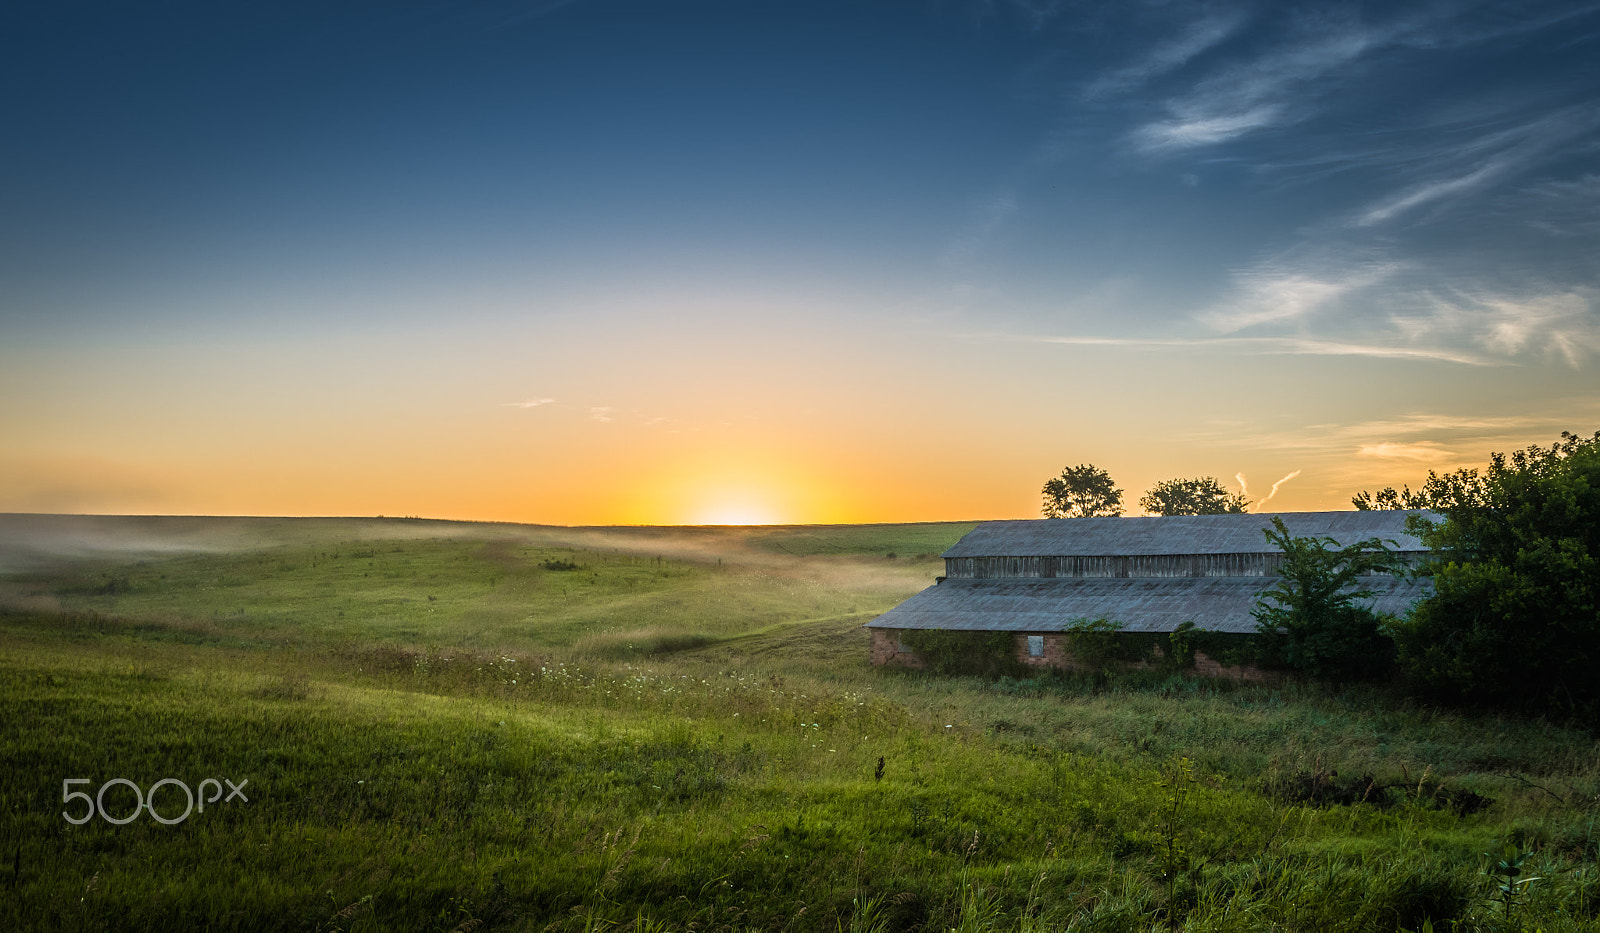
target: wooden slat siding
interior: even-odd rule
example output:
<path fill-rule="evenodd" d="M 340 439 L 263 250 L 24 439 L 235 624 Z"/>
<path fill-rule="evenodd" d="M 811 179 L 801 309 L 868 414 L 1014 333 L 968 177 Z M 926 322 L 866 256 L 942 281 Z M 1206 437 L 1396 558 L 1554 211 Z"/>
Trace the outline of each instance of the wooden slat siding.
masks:
<path fill-rule="evenodd" d="M 1193 555 L 1168 555 L 1045 557 L 975 557 L 946 559 L 946 576 L 951 579 L 1043 579 L 1066 578 L 1091 579 L 1196 577 L 1211 576 L 1265 576 L 1274 572 L 1281 563 L 1280 554 L 1197 554 Z"/>
<path fill-rule="evenodd" d="M 1282 553 L 1228 553 L 1224 554 L 1160 555 L 1073 557 L 1037 557 L 1031 556 L 946 558 L 945 576 L 950 579 L 981 580 L 1076 578 L 1085 579 L 1209 577 L 1259 577 L 1273 575 L 1282 564 Z M 1400 555 L 1407 565 L 1416 566 L 1428 559 L 1427 552 L 1407 552 Z"/>

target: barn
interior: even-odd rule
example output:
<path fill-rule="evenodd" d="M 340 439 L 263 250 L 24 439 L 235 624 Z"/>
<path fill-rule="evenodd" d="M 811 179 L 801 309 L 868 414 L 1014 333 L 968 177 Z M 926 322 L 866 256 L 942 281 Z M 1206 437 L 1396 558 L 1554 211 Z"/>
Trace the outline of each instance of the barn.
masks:
<path fill-rule="evenodd" d="M 1410 563 L 1418 564 L 1430 553 L 1420 540 L 1404 530 L 1409 511 L 1374 510 L 1160 517 L 1124 517 L 996 521 L 981 524 L 944 553 L 945 574 L 933 585 L 868 623 L 871 663 L 922 666 L 905 633 L 922 629 L 1012 633 L 1017 661 L 1032 666 L 1074 667 L 1067 630 L 1091 619 L 1118 623 L 1121 633 L 1167 634 L 1187 621 L 1200 631 L 1246 636 L 1257 629 L 1251 613 L 1260 592 L 1270 587 L 1282 554 L 1265 536 L 1276 516 L 1293 536 L 1327 538 L 1342 546 L 1377 537 L 1386 542 Z M 1374 594 L 1364 602 L 1377 611 L 1399 615 L 1430 592 L 1430 581 L 1374 573 L 1361 584 Z M 1249 677 L 1258 672 L 1228 668 L 1197 650 L 1196 668 L 1206 674 Z"/>

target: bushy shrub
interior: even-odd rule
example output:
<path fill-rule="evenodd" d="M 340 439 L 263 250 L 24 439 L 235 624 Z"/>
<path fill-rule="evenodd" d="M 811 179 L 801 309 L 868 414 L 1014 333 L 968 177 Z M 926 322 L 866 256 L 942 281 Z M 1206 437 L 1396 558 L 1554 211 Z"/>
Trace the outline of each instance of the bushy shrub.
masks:
<path fill-rule="evenodd" d="M 1357 602 L 1372 593 L 1358 586 L 1361 576 L 1376 571 L 1400 571 L 1400 559 L 1379 539 L 1374 538 L 1339 547 L 1332 537 L 1292 537 L 1281 519 L 1274 516 L 1272 529 L 1265 532 L 1268 540 L 1284 552 L 1275 585 L 1263 592 L 1252 614 L 1258 625 L 1260 656 L 1264 662 L 1312 676 L 1339 679 L 1372 679 L 1385 675 L 1393 664 L 1394 644 L 1384 631 L 1382 618 Z"/>
<path fill-rule="evenodd" d="M 1083 619 L 1073 622 L 1065 629 L 1068 645 L 1075 660 L 1088 667 L 1102 667 L 1146 661 L 1153 656 L 1162 636 L 1152 633 L 1124 633 L 1122 623 L 1103 619 Z"/>
<path fill-rule="evenodd" d="M 959 631 L 936 629 L 908 629 L 901 633 L 901 640 L 916 653 L 930 672 L 943 675 L 996 677 L 1025 675 L 1025 666 L 1016 659 L 1015 635 L 1009 632 Z"/>
<path fill-rule="evenodd" d="M 1422 494 L 1429 507 L 1445 515 L 1445 521 L 1418 529 L 1437 557 L 1431 569 L 1436 593 L 1394 630 L 1403 667 L 1418 685 L 1446 697 L 1593 716 L 1600 707 L 1600 680 L 1593 672 L 1600 655 L 1600 431 L 1587 440 L 1568 434 L 1550 448 L 1531 447 L 1508 457 L 1495 453 L 1486 472 L 1464 470 L 1442 477 L 1431 474 Z"/>

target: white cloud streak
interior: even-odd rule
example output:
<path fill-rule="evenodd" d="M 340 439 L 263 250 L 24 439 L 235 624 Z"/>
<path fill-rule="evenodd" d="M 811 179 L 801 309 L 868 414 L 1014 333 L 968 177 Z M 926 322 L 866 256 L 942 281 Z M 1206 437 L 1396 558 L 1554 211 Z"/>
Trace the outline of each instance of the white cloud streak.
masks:
<path fill-rule="evenodd" d="M 546 405 L 552 404 L 557 400 L 550 398 L 541 398 L 537 399 L 531 399 L 518 402 L 504 403 L 508 407 L 512 407 L 528 409 L 539 407 Z"/>
<path fill-rule="evenodd" d="M 1253 510 L 1257 512 L 1262 511 L 1264 506 L 1273 498 L 1274 498 L 1282 486 L 1300 475 L 1302 471 L 1297 469 L 1274 482 L 1267 496 L 1258 502 L 1252 504 Z M 1242 474 L 1240 474 L 1241 483 L 1242 485 Z"/>
<path fill-rule="evenodd" d="M 1572 290 L 1520 297 L 1460 290 L 1445 294 L 1430 295 L 1431 307 L 1426 313 L 1392 317 L 1393 326 L 1410 340 L 1439 342 L 1469 342 L 1492 354 L 1504 357 L 1535 356 L 1579 369 L 1591 356 L 1600 355 L 1600 297 L 1588 290 Z"/>
<path fill-rule="evenodd" d="M 1507 364 L 1520 360 L 1543 360 L 1579 369 L 1600 353 L 1600 290 L 1590 286 L 1535 285 L 1513 292 L 1467 283 L 1442 286 L 1446 273 L 1412 264 L 1372 260 L 1341 265 L 1337 260 L 1273 261 L 1235 274 L 1231 294 L 1193 317 L 1222 336 L 1213 339 L 1264 352 L 1430 359 L 1473 365 Z"/>
<path fill-rule="evenodd" d="M 1501 362 L 1480 354 L 1446 348 L 1397 346 L 1370 342 L 1345 341 L 1293 336 L 1271 337 L 1130 338 L 1060 335 L 991 334 L 960 334 L 960 339 L 984 339 L 1060 345 L 1120 347 L 1152 350 L 1173 349 L 1188 350 L 1204 348 L 1234 349 L 1264 354 L 1284 355 L 1357 356 L 1396 359 L 1428 360 L 1478 366 L 1497 366 Z"/>
<path fill-rule="evenodd" d="M 1441 444 L 1434 442 L 1402 443 L 1389 442 L 1361 445 L 1356 452 L 1358 456 L 1371 457 L 1382 459 L 1397 459 L 1436 462 L 1449 456 L 1448 450 Z"/>
<path fill-rule="evenodd" d="M 1256 269 L 1234 273 L 1234 294 L 1213 308 L 1198 315 L 1199 320 L 1217 331 L 1231 333 L 1258 325 L 1302 320 L 1328 308 L 1346 296 L 1380 283 L 1393 276 L 1400 266 L 1393 263 L 1368 263 L 1331 273 L 1316 273 L 1286 268 L 1280 264 L 1268 264 Z"/>
<path fill-rule="evenodd" d="M 1173 119 L 1147 125 L 1136 132 L 1137 147 L 1149 153 L 1185 149 L 1222 143 L 1253 130 L 1272 125 L 1286 110 L 1280 104 L 1263 104 L 1241 111 L 1222 113 L 1209 112 L 1202 108 L 1180 108 L 1190 112 L 1180 114 Z"/>
<path fill-rule="evenodd" d="M 1193 59 L 1225 41 L 1243 25 L 1245 17 L 1241 11 L 1231 11 L 1227 13 L 1206 15 L 1189 26 L 1182 34 L 1158 46 L 1136 62 L 1108 73 L 1092 82 L 1085 91 L 1084 97 L 1092 100 L 1120 94 L 1136 89 L 1154 79 L 1182 68 Z"/>
<path fill-rule="evenodd" d="M 1325 24 L 1303 31 L 1316 37 L 1283 46 L 1258 58 L 1226 68 L 1199 82 L 1189 94 L 1166 101 L 1169 118 L 1146 124 L 1132 134 L 1136 149 L 1157 154 L 1223 143 L 1252 131 L 1297 120 L 1304 109 L 1303 87 L 1336 72 L 1370 52 L 1392 42 L 1401 29 L 1377 30 L 1355 24 Z"/>
<path fill-rule="evenodd" d="M 1231 427 L 1226 432 L 1227 441 L 1258 451 L 1279 451 L 1307 457 L 1330 458 L 1328 466 L 1347 465 L 1352 456 L 1372 461 L 1414 461 L 1445 469 L 1481 462 L 1491 450 L 1514 449 L 1572 427 L 1570 420 L 1576 415 L 1580 423 L 1600 409 L 1591 399 L 1586 403 L 1541 421 L 1520 413 L 1515 416 L 1478 417 L 1419 411 L 1390 418 L 1343 424 L 1326 423 L 1248 434 Z M 1214 442 L 1218 434 L 1193 434 L 1193 439 Z"/>
<path fill-rule="evenodd" d="M 1476 162 L 1476 167 L 1468 171 L 1456 167 L 1437 171 L 1440 176 L 1418 181 L 1362 210 L 1352 223 L 1358 227 L 1369 227 L 1387 222 L 1419 208 L 1438 202 L 1462 198 L 1489 187 L 1502 178 L 1525 170 L 1555 153 L 1565 152 L 1572 141 L 1593 132 L 1600 124 L 1600 116 L 1586 108 L 1569 107 L 1533 120 L 1523 120 L 1503 129 L 1478 135 L 1468 140 L 1451 139 L 1424 153 L 1423 161 L 1428 165 Z"/>
<path fill-rule="evenodd" d="M 1422 183 L 1396 195 L 1363 212 L 1356 222 L 1357 226 L 1370 226 L 1385 222 L 1416 207 L 1483 187 L 1485 183 L 1504 172 L 1507 166 L 1503 160 L 1496 160 L 1468 174 L 1453 178 Z"/>
<path fill-rule="evenodd" d="M 1258 425 L 1252 430 L 1241 430 L 1241 424 L 1225 423 L 1207 431 L 1187 435 L 1191 442 L 1215 445 L 1221 443 L 1259 453 L 1271 453 L 1313 465 L 1318 483 L 1333 488 L 1389 485 L 1397 475 L 1411 472 L 1413 489 L 1429 469 L 1444 473 L 1466 467 L 1481 467 L 1491 452 L 1519 450 L 1531 444 L 1545 446 L 1564 429 L 1585 433 L 1600 415 L 1600 398 L 1548 399 L 1547 408 L 1538 414 L 1520 410 L 1515 415 L 1474 416 L 1435 411 L 1414 411 L 1387 418 L 1345 423 L 1323 423 L 1294 426 Z M 1251 507 L 1255 512 L 1266 500 Z"/>
<path fill-rule="evenodd" d="M 1167 117 L 1147 122 L 1131 133 L 1136 150 L 1159 155 L 1221 144 L 1259 130 L 1300 122 L 1319 111 L 1318 99 L 1331 99 L 1334 89 L 1357 75 L 1377 53 L 1400 46 L 1424 50 L 1492 43 L 1509 35 L 1538 30 L 1594 8 L 1560 10 L 1551 14 L 1510 17 L 1441 5 L 1415 16 L 1398 16 L 1383 23 L 1369 23 L 1338 12 L 1297 17 L 1289 39 L 1255 57 L 1215 69 L 1186 91 L 1163 102 Z M 1109 73 L 1090 85 L 1089 97 L 1132 88 L 1178 68 L 1226 39 L 1244 23 L 1241 17 L 1223 15 L 1204 18 L 1179 38 L 1158 46 L 1135 64 Z M 1421 185 L 1398 196 L 1390 214 L 1383 215 L 1384 204 L 1372 209 L 1381 218 L 1483 183 L 1504 166 L 1486 166 L 1466 175 Z M 1573 120 L 1564 118 L 1546 128 L 1558 130 Z M 1453 143 L 1458 153 L 1474 144 Z"/>

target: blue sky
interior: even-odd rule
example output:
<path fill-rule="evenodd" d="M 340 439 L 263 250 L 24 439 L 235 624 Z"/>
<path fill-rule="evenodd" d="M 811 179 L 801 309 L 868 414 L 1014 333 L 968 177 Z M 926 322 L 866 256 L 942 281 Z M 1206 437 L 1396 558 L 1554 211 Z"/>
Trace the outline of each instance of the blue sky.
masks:
<path fill-rule="evenodd" d="M 1356 489 L 1483 461 L 1489 452 L 1600 426 L 1600 3 L 654 3 L 546 0 L 538 3 L 14 4 L 0 18 L 0 79 L 8 89 L 0 168 L 0 428 L 14 441 L 0 458 L 0 510 L 390 512 L 559 521 L 692 521 L 688 478 L 657 504 L 569 492 L 642 456 L 676 477 L 717 462 L 740 464 L 743 488 L 816 454 L 765 494 L 767 515 L 794 521 L 1031 515 L 1041 482 L 1070 462 L 1104 463 L 1134 488 L 1177 475 L 1252 476 L 1257 489 L 1299 470 L 1274 506 L 1340 507 Z M 932 462 L 985 494 L 903 488 Z M 397 455 L 405 435 L 446 437 L 458 460 L 432 453 Z M 472 499 L 438 491 L 477 470 Z M 529 472 L 569 494 L 530 495 Z"/>

